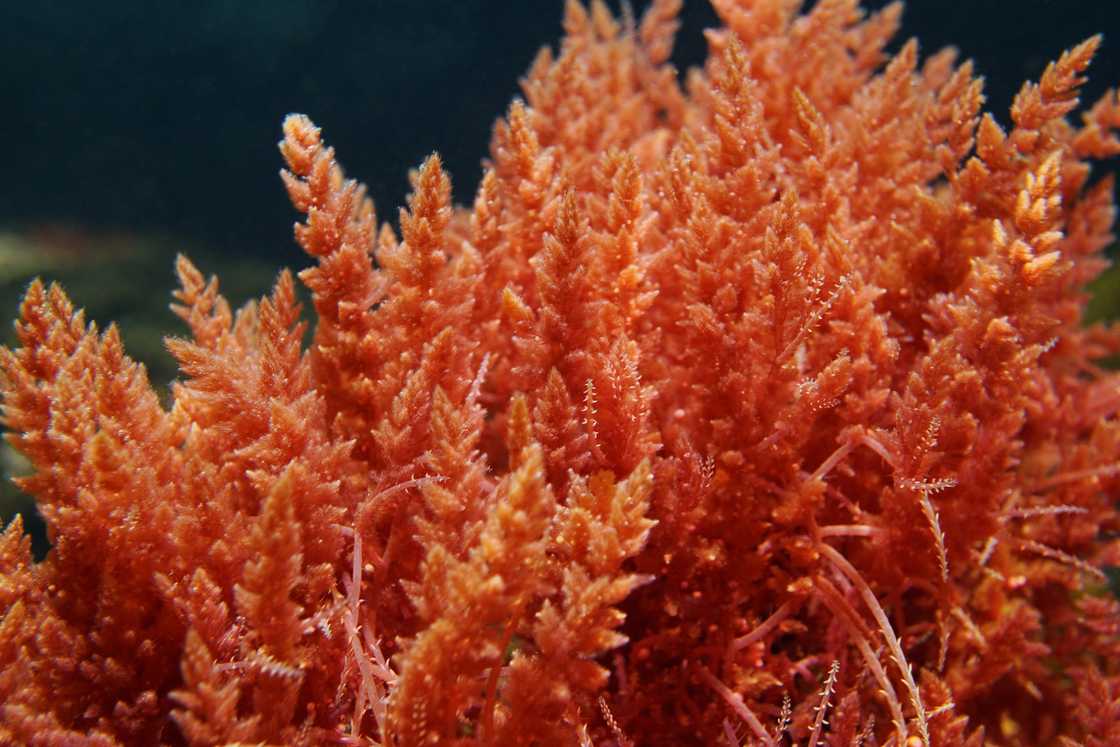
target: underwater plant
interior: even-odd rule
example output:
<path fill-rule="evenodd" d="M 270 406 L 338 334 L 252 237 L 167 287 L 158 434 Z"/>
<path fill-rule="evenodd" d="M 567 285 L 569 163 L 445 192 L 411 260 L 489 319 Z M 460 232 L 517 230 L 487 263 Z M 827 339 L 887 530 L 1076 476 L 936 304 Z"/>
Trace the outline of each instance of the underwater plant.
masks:
<path fill-rule="evenodd" d="M 24 745 L 812 745 L 1112 745 L 1120 743 L 1120 609 L 1103 570 L 1120 562 L 1120 376 L 1100 363 L 1120 351 L 1116 328 L 1082 323 L 1087 283 L 1103 270 L 1114 214 L 1112 178 L 1091 179 L 1090 162 L 1120 154 L 1120 101 L 1114 91 L 1069 124 L 1098 37 L 1069 50 L 1016 96 L 1007 132 L 982 110 L 982 82 L 948 50 L 920 62 L 915 42 L 884 52 L 900 21 L 899 3 L 866 18 L 855 0 L 821 0 L 801 16 L 799 0 L 712 0 L 726 27 L 709 32 L 710 58 L 681 85 L 668 62 L 680 0 L 656 0 L 639 23 L 618 22 L 601 3 L 567 2 L 560 51 L 542 50 L 494 137 L 474 207 L 456 208 L 438 155 L 417 169 L 398 232 L 384 223 L 304 115 L 283 122 L 283 183 L 302 218 L 294 237 L 317 264 L 299 274 L 314 303 L 314 338 L 306 350 L 294 276 L 282 272 L 270 294 L 236 312 L 196 267 L 180 257 L 174 308 L 190 334 L 166 341 L 182 373 L 165 408 L 112 326 L 99 333 L 58 287 L 32 283 L 22 304 L 17 347 L 0 351 L 3 426 L 35 470 L 18 484 L 36 498 L 53 546 L 45 561 L 33 562 L 18 518 L 0 537 L 0 743 Z"/>

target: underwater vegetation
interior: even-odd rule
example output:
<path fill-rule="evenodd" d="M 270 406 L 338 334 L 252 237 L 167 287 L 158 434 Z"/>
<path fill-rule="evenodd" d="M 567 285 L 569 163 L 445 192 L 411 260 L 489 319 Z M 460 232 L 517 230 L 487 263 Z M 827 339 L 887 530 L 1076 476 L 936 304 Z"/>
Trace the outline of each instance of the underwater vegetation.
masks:
<path fill-rule="evenodd" d="M 710 58 L 681 85 L 668 62 L 680 1 L 657 0 L 638 23 L 569 0 L 559 52 L 542 50 L 495 134 L 473 207 L 456 207 L 438 155 L 419 166 L 397 230 L 384 223 L 308 117 L 291 114 L 282 125 L 283 184 L 300 215 L 294 237 L 316 264 L 298 275 L 313 300 L 314 333 L 306 347 L 294 276 L 282 272 L 270 294 L 234 312 L 212 279 L 181 256 L 174 308 L 186 329 L 165 342 L 181 372 L 164 404 L 115 330 L 90 326 L 59 286 L 33 281 L 23 301 L 14 347 L 0 349 L 3 427 L 32 470 L 17 483 L 38 502 L 53 548 L 35 564 L 18 518 L 0 537 L 0 743 L 24 745 L 870 745 L 1112 745 L 1120 743 L 1120 610 L 1104 571 L 1120 562 L 1120 376 L 1099 362 L 1120 352 L 1118 329 L 1084 322 L 1088 284 L 1103 272 L 1115 214 L 1112 178 L 1093 175 L 1092 162 L 1120 154 L 1120 103 L 1114 90 L 1069 123 L 1099 36 L 1070 49 L 1016 96 L 1007 131 L 983 110 L 982 81 L 949 50 L 920 61 L 915 41 L 888 56 L 901 5 L 865 17 L 855 0 L 821 0 L 803 15 L 796 0 L 712 0 L 725 26 L 708 34 Z"/>
<path fill-rule="evenodd" d="M 275 279 L 276 263 L 249 257 L 232 257 L 197 243 L 184 250 L 184 240 L 164 234 L 93 230 L 62 224 L 50 224 L 0 233 L 0 298 L 10 302 L 13 311 L 35 275 L 46 275 L 63 286 L 71 298 L 80 298 L 88 319 L 111 319 L 118 329 L 132 359 L 143 362 L 149 380 L 164 403 L 170 400 L 170 382 L 179 374 L 176 362 L 162 343 L 176 319 L 168 307 L 166 293 L 153 291 L 153 278 L 170 280 L 169 269 L 177 252 L 186 251 L 197 262 L 220 269 L 223 279 L 223 294 L 239 303 L 256 296 Z M 0 441 L 0 525 L 6 526 L 18 511 L 25 514 L 24 530 L 31 534 L 33 554 L 41 558 L 48 546 L 31 497 L 19 491 L 10 478 L 28 473 L 27 461 L 6 443 Z M 5 323 L 0 331 L 0 345 L 16 343 L 15 326 Z"/>

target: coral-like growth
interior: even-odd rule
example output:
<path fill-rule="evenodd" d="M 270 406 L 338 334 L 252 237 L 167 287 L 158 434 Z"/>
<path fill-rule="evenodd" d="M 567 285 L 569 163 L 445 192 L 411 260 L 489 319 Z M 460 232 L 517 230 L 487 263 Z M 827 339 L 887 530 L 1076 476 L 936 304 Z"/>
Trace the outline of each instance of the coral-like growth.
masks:
<path fill-rule="evenodd" d="M 270 295 L 236 313 L 191 263 L 181 258 L 175 308 L 190 336 L 167 341 L 183 372 L 166 411 L 112 328 L 99 334 L 57 287 L 30 286 L 18 324 L 19 348 L 0 352 L 4 426 L 35 469 L 20 485 L 37 498 L 54 546 L 45 562 L 33 564 L 18 519 L 0 538 L 0 743 L 45 745 L 186 744 L 582 745 L 641 744 L 1115 745 L 1120 739 L 1120 605 L 1108 594 L 1102 568 L 1120 560 L 1120 377 L 1094 362 L 1120 350 L 1117 331 L 1081 325 L 1086 283 L 1102 270 L 1113 217 L 1111 179 L 1091 181 L 1089 161 L 1120 154 L 1120 103 L 1112 92 L 1075 127 L 1065 121 L 1099 38 L 1071 49 L 1015 98 L 1008 132 L 982 111 L 981 82 L 948 51 L 920 63 L 915 42 L 887 57 L 900 6 L 864 18 L 855 0 L 822 0 L 800 17 L 796 0 L 715 0 L 726 27 L 709 33 L 710 59 L 681 89 L 667 61 L 679 0 L 658 0 L 637 27 L 570 0 L 559 54 L 542 51 L 495 136 L 474 209 L 455 208 L 438 156 L 420 166 L 398 230 L 377 227 L 372 206 L 305 116 L 284 122 L 284 184 L 301 214 L 295 238 L 318 263 L 299 275 L 314 299 L 314 341 L 306 351 L 293 277 L 282 273 Z"/>

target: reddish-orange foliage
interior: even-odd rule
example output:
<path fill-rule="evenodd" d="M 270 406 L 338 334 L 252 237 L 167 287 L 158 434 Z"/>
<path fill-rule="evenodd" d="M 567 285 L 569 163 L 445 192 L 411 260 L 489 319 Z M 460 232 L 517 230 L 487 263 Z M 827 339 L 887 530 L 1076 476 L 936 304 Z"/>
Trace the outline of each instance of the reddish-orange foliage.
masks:
<path fill-rule="evenodd" d="M 1120 743 L 1120 607 L 1107 592 L 1101 568 L 1120 561 L 1120 377 L 1093 362 L 1120 349 L 1120 334 L 1080 324 L 1087 282 L 1100 272 L 1113 218 L 1111 179 L 1090 180 L 1089 160 L 1120 154 L 1120 100 L 1111 92 L 1074 127 L 1065 121 L 1099 38 L 1070 50 L 1016 97 L 1009 133 L 981 111 L 981 82 L 948 51 L 920 63 L 914 42 L 890 59 L 883 51 L 900 18 L 897 4 L 865 20 L 855 0 L 822 0 L 800 18 L 798 0 L 715 0 L 727 28 L 710 33 L 711 58 L 681 91 L 667 62 L 679 1 L 659 0 L 635 29 L 570 0 L 559 55 L 543 50 L 495 137 L 474 209 L 452 208 L 448 178 L 434 155 L 412 177 L 414 192 L 394 229 L 377 228 L 372 207 L 304 116 L 284 122 L 284 183 L 304 220 L 295 238 L 319 263 L 301 274 L 317 313 L 313 345 L 304 351 L 293 277 L 282 273 L 271 295 L 235 313 L 187 259 L 180 259 L 176 308 L 191 336 L 167 342 L 183 371 L 166 411 L 112 328 L 99 335 L 56 287 L 30 286 L 18 325 L 20 348 L 2 351 L 4 425 L 36 471 L 22 480 L 49 524 L 53 551 L 34 565 L 17 520 L 0 539 L 0 742 L 25 745 L 210 744 L 560 745 L 673 744 L 1114 745 Z"/>

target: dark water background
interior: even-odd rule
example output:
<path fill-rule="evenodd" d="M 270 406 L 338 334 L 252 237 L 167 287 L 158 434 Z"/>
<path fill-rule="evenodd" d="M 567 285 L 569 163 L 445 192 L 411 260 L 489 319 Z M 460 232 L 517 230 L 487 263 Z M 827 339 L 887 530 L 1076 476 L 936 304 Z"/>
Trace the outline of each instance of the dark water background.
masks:
<path fill-rule="evenodd" d="M 335 145 L 349 173 L 368 183 L 381 216 L 394 216 L 407 191 L 406 170 L 439 149 L 453 177 L 456 202 L 470 203 L 494 118 L 504 112 L 536 50 L 559 40 L 562 0 L 229 0 L 206 2 L 0 0 L 0 136 L 3 170 L 0 180 L 0 229 L 62 224 L 94 228 L 168 232 L 228 252 L 250 253 L 281 264 L 303 264 L 290 239 L 292 212 L 275 176 L 280 163 L 275 147 L 283 115 L 296 110 L 311 116 Z M 1105 46 L 1090 71 L 1089 100 L 1120 81 L 1120 3 L 1109 0 L 909 0 L 897 46 L 908 36 L 919 36 L 924 54 L 954 43 L 988 80 L 989 104 L 1004 120 L 1013 92 L 1068 47 L 1099 31 L 1106 34 Z M 705 54 L 700 30 L 716 23 L 705 0 L 687 0 L 676 60 L 680 68 L 698 64 Z"/>

